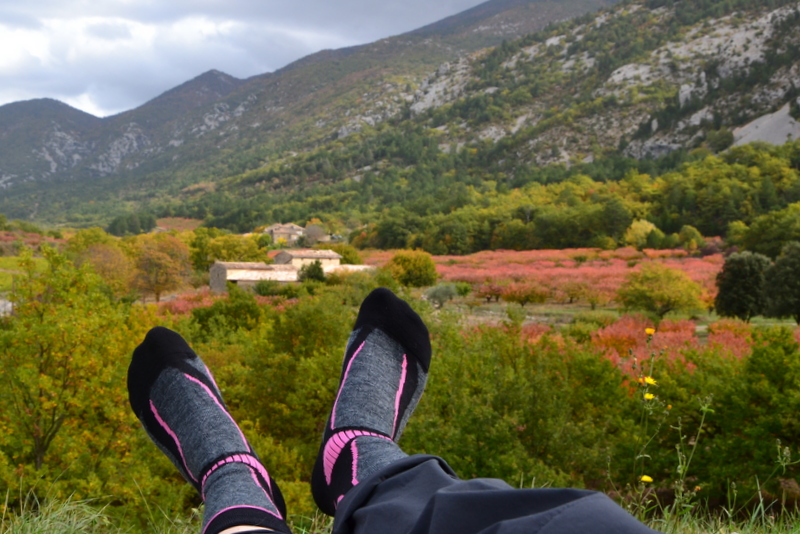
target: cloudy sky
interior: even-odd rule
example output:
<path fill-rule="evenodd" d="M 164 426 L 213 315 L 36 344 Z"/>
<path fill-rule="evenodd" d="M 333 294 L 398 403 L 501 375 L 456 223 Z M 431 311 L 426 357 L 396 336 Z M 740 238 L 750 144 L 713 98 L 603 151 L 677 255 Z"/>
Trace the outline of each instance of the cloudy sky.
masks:
<path fill-rule="evenodd" d="M 479 4 L 481 0 L 277 0 L 0 0 L 0 105 L 15 101 L 46 97 L 55 98 L 97 116 L 105 116 L 133 108 L 171 88 L 211 69 L 217 69 L 240 78 L 268 72 L 315 51 L 365 43 L 414 29 Z"/>

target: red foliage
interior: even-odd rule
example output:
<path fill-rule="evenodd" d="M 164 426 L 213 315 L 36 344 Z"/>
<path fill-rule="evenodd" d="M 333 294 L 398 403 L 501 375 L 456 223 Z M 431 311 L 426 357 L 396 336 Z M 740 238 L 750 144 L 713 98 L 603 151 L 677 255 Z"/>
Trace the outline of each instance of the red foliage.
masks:
<path fill-rule="evenodd" d="M 174 300 L 157 303 L 159 311 L 162 315 L 166 312 L 172 315 L 189 315 L 194 308 L 210 307 L 213 303 L 227 296 L 224 294 L 211 292 L 208 287 L 202 289 L 177 295 Z"/>
<path fill-rule="evenodd" d="M 523 342 L 532 344 L 538 342 L 542 336 L 552 331 L 551 326 L 539 323 L 529 323 L 521 326 L 521 335 Z"/>
<path fill-rule="evenodd" d="M 683 361 L 682 351 L 688 348 L 696 348 L 698 344 L 694 323 L 686 320 L 674 321 L 664 320 L 648 344 L 648 335 L 645 330 L 654 326 L 651 321 L 640 316 L 626 315 L 614 323 L 598 330 L 592 336 L 593 344 L 603 350 L 605 355 L 616 365 L 633 377 L 647 372 L 648 363 L 654 353 L 656 358 L 665 358 L 669 361 Z M 639 368 L 634 369 L 634 357 Z"/>
<path fill-rule="evenodd" d="M 709 325 L 709 332 L 708 343 L 718 351 L 736 358 L 741 359 L 749 355 L 752 349 L 753 340 L 751 328 L 749 324 L 737 319 L 722 319 Z"/>

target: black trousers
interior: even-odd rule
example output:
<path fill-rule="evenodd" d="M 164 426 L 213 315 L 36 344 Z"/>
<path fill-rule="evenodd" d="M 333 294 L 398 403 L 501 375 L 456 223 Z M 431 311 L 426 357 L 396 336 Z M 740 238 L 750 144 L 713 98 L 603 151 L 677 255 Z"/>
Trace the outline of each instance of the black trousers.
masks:
<path fill-rule="evenodd" d="M 652 534 L 657 532 L 639 522 L 602 493 L 573 489 L 515 489 L 502 481 L 494 479 L 460 480 L 441 458 L 425 455 L 415 455 L 391 464 L 350 490 L 338 507 L 334 523 L 333 534 L 637 534 Z"/>

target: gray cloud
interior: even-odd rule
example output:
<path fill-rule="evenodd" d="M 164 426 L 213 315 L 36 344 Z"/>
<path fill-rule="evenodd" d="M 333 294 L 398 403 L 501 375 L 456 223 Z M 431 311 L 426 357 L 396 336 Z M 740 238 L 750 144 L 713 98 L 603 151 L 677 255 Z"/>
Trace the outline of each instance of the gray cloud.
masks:
<path fill-rule="evenodd" d="M 107 115 L 130 109 L 210 69 L 217 69 L 242 79 L 274 70 L 315 51 L 364 43 L 415 29 L 478 4 L 481 0 L 443 0 L 433 3 L 428 0 L 338 0 L 304 0 L 293 2 L 273 0 L 142 0 L 135 2 L 119 2 L 111 0 L 0 0 L 0 48 L 6 52 L 0 57 L 0 104 L 30 98 L 53 97 L 92 113 Z"/>

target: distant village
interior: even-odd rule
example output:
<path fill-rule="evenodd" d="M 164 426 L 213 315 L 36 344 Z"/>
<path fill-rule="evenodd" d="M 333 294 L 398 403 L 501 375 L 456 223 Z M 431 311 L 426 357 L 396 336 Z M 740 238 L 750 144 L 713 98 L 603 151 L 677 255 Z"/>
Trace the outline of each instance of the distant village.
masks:
<path fill-rule="evenodd" d="M 335 251 L 305 248 L 291 248 L 279 251 L 273 258 L 273 265 L 262 262 L 230 262 L 216 261 L 211 265 L 209 273 L 209 285 L 213 292 L 226 292 L 229 282 L 245 288 L 252 287 L 260 281 L 272 281 L 280 283 L 297 282 L 301 268 L 319 262 L 326 275 L 335 272 L 356 272 L 373 270 L 374 266 L 341 264 L 342 256 Z M 331 236 L 320 231 L 319 235 L 306 236 L 307 229 L 292 223 L 287 224 L 273 224 L 262 231 L 271 237 L 273 243 L 283 243 L 288 247 L 292 247 L 303 241 L 308 242 L 308 238 L 317 243 L 328 243 L 334 241 Z"/>

